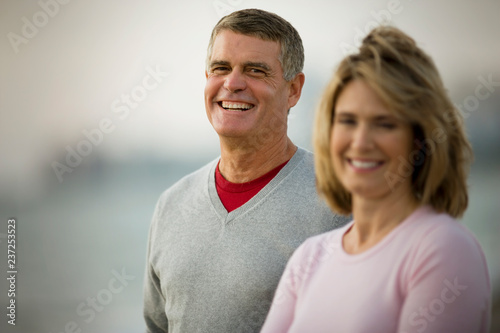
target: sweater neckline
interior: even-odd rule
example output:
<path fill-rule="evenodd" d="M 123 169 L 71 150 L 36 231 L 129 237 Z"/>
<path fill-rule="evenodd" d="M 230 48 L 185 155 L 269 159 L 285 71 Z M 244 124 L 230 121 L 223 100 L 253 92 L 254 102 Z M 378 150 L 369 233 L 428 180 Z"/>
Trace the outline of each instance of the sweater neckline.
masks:
<path fill-rule="evenodd" d="M 302 159 L 306 152 L 303 148 L 297 147 L 297 150 L 288 162 L 269 183 L 262 188 L 259 192 L 243 205 L 228 213 L 221 201 L 217 193 L 215 179 L 215 168 L 217 167 L 220 157 L 214 161 L 209 171 L 208 184 L 208 193 L 213 207 L 221 219 L 226 223 L 227 223 L 244 214 L 251 209 L 263 199 L 269 193 L 286 177 L 294 170 Z"/>
<path fill-rule="evenodd" d="M 246 192 L 259 187 L 263 188 L 266 184 L 270 182 L 288 162 L 288 160 L 271 170 L 265 174 L 251 181 L 243 183 L 234 183 L 227 180 L 223 177 L 218 168 L 220 162 L 220 158 L 215 169 L 215 176 L 216 184 L 224 191 L 234 193 L 239 193 Z"/>

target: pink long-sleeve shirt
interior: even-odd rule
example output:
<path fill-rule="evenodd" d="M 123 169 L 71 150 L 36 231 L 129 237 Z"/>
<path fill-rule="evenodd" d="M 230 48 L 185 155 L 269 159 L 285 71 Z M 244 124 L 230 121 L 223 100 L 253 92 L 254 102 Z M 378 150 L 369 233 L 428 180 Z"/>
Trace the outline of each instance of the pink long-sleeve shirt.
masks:
<path fill-rule="evenodd" d="M 418 209 L 373 247 L 359 254 L 352 255 L 345 252 L 342 245 L 342 238 L 355 221 L 339 229 L 310 238 L 297 249 L 289 261 L 276 291 L 272 306 L 261 333 L 297 332 L 380 333 L 398 332 L 403 333 L 462 333 L 488 332 L 491 310 L 491 289 L 486 262 L 481 248 L 473 235 L 463 226 L 446 214 L 438 214 L 427 205 Z"/>

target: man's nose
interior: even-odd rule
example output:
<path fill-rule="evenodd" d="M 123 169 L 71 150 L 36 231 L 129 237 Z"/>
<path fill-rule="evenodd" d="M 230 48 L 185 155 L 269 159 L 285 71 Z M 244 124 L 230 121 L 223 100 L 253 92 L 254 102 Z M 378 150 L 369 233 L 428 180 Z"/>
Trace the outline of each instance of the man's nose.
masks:
<path fill-rule="evenodd" d="M 245 89 L 246 87 L 246 81 L 244 76 L 241 72 L 234 70 L 226 76 L 224 86 L 227 90 L 234 93 L 235 92 L 241 91 Z"/>

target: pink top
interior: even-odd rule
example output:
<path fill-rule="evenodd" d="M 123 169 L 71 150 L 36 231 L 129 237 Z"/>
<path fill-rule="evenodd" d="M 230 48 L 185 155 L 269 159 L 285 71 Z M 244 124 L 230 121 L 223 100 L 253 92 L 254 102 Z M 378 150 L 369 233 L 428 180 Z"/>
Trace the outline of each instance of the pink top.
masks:
<path fill-rule="evenodd" d="M 463 226 L 446 214 L 438 214 L 427 205 L 418 209 L 377 244 L 363 253 L 352 255 L 345 252 L 342 246 L 342 237 L 355 221 L 339 229 L 310 238 L 297 249 L 288 263 L 277 289 L 272 306 L 261 333 L 297 332 L 380 333 L 400 332 L 405 333 L 419 332 L 432 333 L 464 332 L 471 333 L 488 331 L 491 312 L 491 289 L 486 262 L 481 248 L 473 235 Z"/>

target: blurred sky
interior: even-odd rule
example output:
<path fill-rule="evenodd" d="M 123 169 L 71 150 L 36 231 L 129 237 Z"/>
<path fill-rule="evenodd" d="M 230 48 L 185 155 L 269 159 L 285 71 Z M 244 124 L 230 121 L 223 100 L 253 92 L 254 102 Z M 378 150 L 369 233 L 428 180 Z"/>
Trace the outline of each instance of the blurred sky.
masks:
<path fill-rule="evenodd" d="M 111 191 L 102 185 L 106 178 L 97 181 L 92 172 L 96 166 L 117 165 L 134 165 L 140 161 L 178 161 L 195 169 L 201 162 L 215 158 L 219 152 L 218 140 L 205 115 L 203 98 L 206 49 L 211 30 L 220 18 L 231 11 L 246 8 L 260 8 L 275 12 L 291 22 L 301 34 L 306 52 L 305 68 L 306 82 L 300 102 L 291 112 L 289 120 L 290 136 L 296 144 L 311 149 L 311 131 L 314 108 L 323 88 L 348 45 L 357 46 L 361 38 L 380 20 L 387 20 L 412 36 L 423 49 L 433 57 L 454 102 L 459 105 L 469 102 L 482 81 L 492 81 L 490 93 L 465 120 L 476 153 L 477 175 L 474 182 L 491 188 L 485 197 L 472 197 L 472 212 L 486 221 L 480 232 L 491 237 L 491 242 L 499 236 L 498 218 L 499 196 L 496 190 L 500 179 L 499 145 L 500 141 L 500 0 L 463 1 L 459 0 L 344 1 L 226 0 L 207 1 L 133 0 L 65 0 L 66 4 L 60 4 L 54 0 L 28 1 L 0 0 L 0 203 L 2 223 L 6 218 L 39 207 L 57 207 L 59 200 L 89 200 L 96 193 Z M 92 151 L 59 179 L 53 167 L 55 161 L 66 165 L 68 150 L 77 150 L 87 134 L 102 125 L 106 120 L 108 131 L 97 144 L 91 146 Z M 122 95 L 134 93 L 142 100 L 125 114 Z M 146 220 L 150 218 L 157 192 L 141 208 Z M 109 215 L 115 217 L 123 202 L 104 207 Z M 142 89 L 144 78 L 156 71 L 156 80 L 148 79 L 150 90 Z M 96 271 L 109 275 L 113 265 L 102 264 Z M 82 210 L 73 220 L 84 224 L 86 213 Z M 169 177 L 179 177 L 188 170 L 180 167 Z M 26 225 L 41 223 L 33 212 Z M 86 193 L 76 187 L 66 188 L 72 184 L 87 184 Z M 137 268 L 143 266 L 142 247 L 136 261 Z M 141 229 L 131 231 L 141 233 L 147 229 L 148 221 L 141 221 Z M 481 245 L 498 250 L 484 237 Z M 54 251 L 66 251 L 66 245 L 56 245 Z M 476 185 L 471 193 L 482 193 Z M 69 307 L 74 310 L 79 297 Z M 126 179 L 138 174 L 130 173 Z"/>
<path fill-rule="evenodd" d="M 344 55 L 341 45 L 355 45 L 377 20 L 387 19 L 411 35 L 434 59 L 455 102 L 460 104 L 479 84 L 477 77 L 492 75 L 499 82 L 500 36 L 500 0 L 466 1 L 410 1 L 252 1 L 248 0 L 178 1 L 86 0 L 46 6 L 54 17 L 37 15 L 43 8 L 35 1 L 1 1 L 0 5 L 1 54 L 0 117 L 0 146 L 2 154 L 0 181 L 3 189 L 15 190 L 20 195 L 34 195 L 43 189 L 47 181 L 58 180 L 50 165 L 54 160 L 63 163 L 67 146 L 74 149 L 84 137 L 82 131 L 96 129 L 103 118 L 110 118 L 115 127 L 92 152 L 87 160 L 98 154 L 104 159 L 132 159 L 145 155 L 163 158 L 178 157 L 186 160 L 203 153 L 210 157 L 218 152 L 217 138 L 206 119 L 203 102 L 204 70 L 206 47 L 211 29 L 221 16 L 234 9 L 258 7 L 279 13 L 293 24 L 302 36 L 306 52 L 305 72 L 306 82 L 301 102 L 292 111 L 290 120 L 291 136 L 300 145 L 310 147 L 310 136 L 312 112 L 318 97 L 335 66 Z M 166 72 L 168 76 L 125 116 L 112 110 L 113 102 L 142 84 L 148 67 Z M 467 122 L 474 123 L 483 117 L 477 112 Z M 32 35 L 21 42 L 12 33 L 23 38 L 23 31 Z M 35 30 L 27 28 L 23 17 L 34 24 Z M 51 172 L 52 179 L 43 179 Z M 55 1 L 44 0 L 48 5 Z M 66 172 L 64 178 L 72 176 Z"/>

